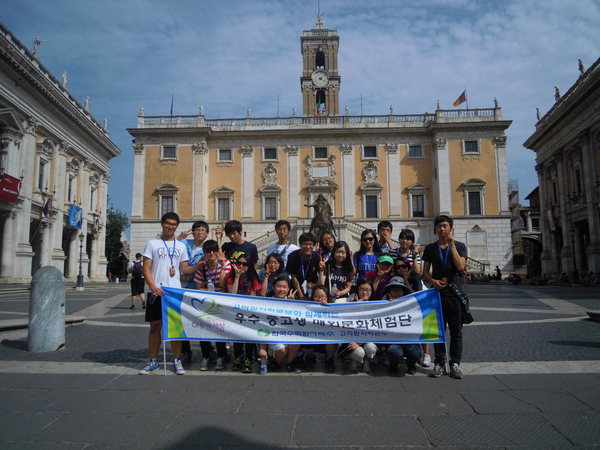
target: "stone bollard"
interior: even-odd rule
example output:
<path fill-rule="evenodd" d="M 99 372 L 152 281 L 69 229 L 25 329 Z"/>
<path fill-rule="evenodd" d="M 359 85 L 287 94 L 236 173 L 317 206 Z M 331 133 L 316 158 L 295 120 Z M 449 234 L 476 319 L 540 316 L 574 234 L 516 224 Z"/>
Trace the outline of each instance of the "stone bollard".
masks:
<path fill-rule="evenodd" d="M 28 351 L 33 352 L 47 352 L 57 350 L 65 344 L 65 290 L 63 276 L 59 270 L 52 266 L 44 266 L 35 272 L 31 283 L 29 313 L 28 342 Z"/>

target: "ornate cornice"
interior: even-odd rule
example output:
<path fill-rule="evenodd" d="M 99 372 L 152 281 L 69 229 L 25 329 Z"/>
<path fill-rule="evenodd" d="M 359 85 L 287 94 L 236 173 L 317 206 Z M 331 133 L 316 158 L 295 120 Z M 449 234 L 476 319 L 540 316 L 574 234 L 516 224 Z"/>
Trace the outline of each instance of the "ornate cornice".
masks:
<path fill-rule="evenodd" d="M 250 146 L 242 146 L 240 149 L 240 151 L 242 155 L 242 157 L 251 157 L 253 152 L 253 148 Z"/>
<path fill-rule="evenodd" d="M 285 148 L 286 153 L 287 151 L 288 156 L 297 156 L 298 154 L 298 146 L 294 145 L 286 145 Z"/>
<path fill-rule="evenodd" d="M 396 143 L 386 143 L 385 146 L 386 152 L 389 154 L 394 154 L 398 153 L 398 144 Z"/>
<path fill-rule="evenodd" d="M 139 155 L 143 154 L 144 148 L 144 146 L 145 145 L 136 143 L 132 145 L 133 149 L 135 155 Z"/>
<path fill-rule="evenodd" d="M 353 148 L 354 147 L 350 144 L 341 144 L 339 147 L 342 155 L 348 155 L 352 154 Z"/>
<path fill-rule="evenodd" d="M 434 143 L 434 147 L 436 151 L 443 150 L 446 148 L 447 143 L 446 139 L 436 139 Z"/>
<path fill-rule="evenodd" d="M 204 141 L 203 141 L 199 143 L 194 143 L 192 146 L 193 153 L 197 155 L 204 155 L 208 153 L 208 147 L 206 142 Z"/>
<path fill-rule="evenodd" d="M 498 136 L 494 138 L 494 143 L 497 148 L 503 147 L 502 148 L 506 147 L 507 141 L 507 137 L 505 136 Z"/>

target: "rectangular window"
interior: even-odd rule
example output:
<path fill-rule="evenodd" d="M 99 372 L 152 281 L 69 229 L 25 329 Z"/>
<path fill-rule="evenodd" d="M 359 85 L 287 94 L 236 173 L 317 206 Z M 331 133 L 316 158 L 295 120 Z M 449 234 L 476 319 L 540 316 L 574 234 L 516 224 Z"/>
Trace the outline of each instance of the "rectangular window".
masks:
<path fill-rule="evenodd" d="M 219 149 L 218 152 L 218 161 L 221 162 L 231 162 L 232 160 L 232 150 L 230 149 Z"/>
<path fill-rule="evenodd" d="M 363 159 L 376 159 L 377 157 L 377 147 L 375 146 L 364 146 L 363 149 Z"/>
<path fill-rule="evenodd" d="M 531 218 L 531 223 L 532 229 L 536 231 L 539 230 L 540 227 L 539 218 Z"/>
<path fill-rule="evenodd" d="M 365 195 L 365 212 L 366 218 L 378 218 L 378 195 Z"/>
<path fill-rule="evenodd" d="M 264 219 L 267 220 L 276 220 L 277 218 L 277 198 L 275 197 L 265 197 L 264 200 L 264 205 L 265 209 L 264 214 Z"/>
<path fill-rule="evenodd" d="M 469 141 L 464 141 L 464 153 L 479 153 L 478 143 L 479 142 L 475 140 L 471 140 Z"/>
<path fill-rule="evenodd" d="M 263 155 L 263 159 L 266 160 L 277 160 L 277 148 L 264 148 Z"/>
<path fill-rule="evenodd" d="M 315 147 L 314 152 L 314 158 L 317 159 L 327 159 L 328 155 L 328 148 L 326 147 Z"/>
<path fill-rule="evenodd" d="M 173 212 L 174 210 L 174 196 L 170 195 L 166 195 L 161 197 L 161 216 L 168 212 Z"/>
<path fill-rule="evenodd" d="M 425 217 L 424 204 L 424 196 L 420 194 L 414 195 L 414 194 L 410 197 L 412 197 L 412 217 Z"/>
<path fill-rule="evenodd" d="M 411 158 L 421 158 L 423 157 L 423 153 L 422 146 L 420 145 L 410 145 L 409 148 L 408 153 L 408 157 Z"/>
<path fill-rule="evenodd" d="M 176 159 L 177 156 L 176 151 L 176 146 L 174 145 L 166 145 L 162 147 L 162 158 L 165 159 Z"/>
<path fill-rule="evenodd" d="M 470 191 L 468 193 L 468 209 L 470 215 L 481 215 L 482 213 L 481 197 L 481 193 L 477 191 L 474 192 Z"/>
<path fill-rule="evenodd" d="M 44 188 L 45 176 L 46 161 L 40 160 L 39 165 L 38 184 L 38 188 L 41 192 Z"/>
<path fill-rule="evenodd" d="M 218 198 L 217 201 L 217 209 L 218 207 L 217 216 L 217 220 L 221 221 L 225 221 L 230 220 L 230 199 L 228 198 Z"/>

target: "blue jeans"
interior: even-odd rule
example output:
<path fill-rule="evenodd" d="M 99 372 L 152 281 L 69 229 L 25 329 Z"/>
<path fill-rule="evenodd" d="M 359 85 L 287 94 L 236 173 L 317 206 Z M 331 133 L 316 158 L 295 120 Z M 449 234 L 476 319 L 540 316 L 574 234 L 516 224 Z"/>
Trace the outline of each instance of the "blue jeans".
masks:
<path fill-rule="evenodd" d="M 387 354 L 390 360 L 390 364 L 396 364 L 405 356 L 407 360 L 407 366 L 412 367 L 422 358 L 422 350 L 420 345 L 416 344 L 393 344 L 388 346 L 387 350 Z"/>

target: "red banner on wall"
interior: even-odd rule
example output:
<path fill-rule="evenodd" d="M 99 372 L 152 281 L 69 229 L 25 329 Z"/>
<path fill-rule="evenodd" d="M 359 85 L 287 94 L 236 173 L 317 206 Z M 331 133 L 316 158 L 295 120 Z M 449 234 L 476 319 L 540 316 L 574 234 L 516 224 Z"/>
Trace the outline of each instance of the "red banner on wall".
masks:
<path fill-rule="evenodd" d="M 18 198 L 19 193 L 21 184 L 21 179 L 13 177 L 7 174 L 3 174 L 0 180 L 0 201 L 9 202 L 15 202 Z"/>

